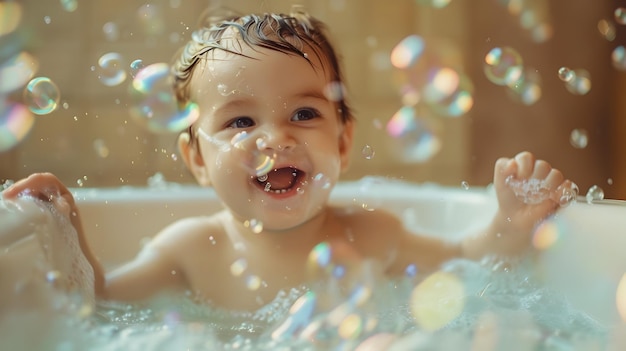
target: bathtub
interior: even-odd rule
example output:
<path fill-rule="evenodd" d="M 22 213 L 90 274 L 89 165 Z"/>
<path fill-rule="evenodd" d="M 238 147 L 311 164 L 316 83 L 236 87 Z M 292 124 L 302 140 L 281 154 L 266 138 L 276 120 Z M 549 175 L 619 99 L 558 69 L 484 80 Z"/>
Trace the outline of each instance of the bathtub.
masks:
<path fill-rule="evenodd" d="M 622 318 L 626 316 L 626 254 L 626 201 L 604 200 L 588 203 L 582 198 L 563 208 L 551 220 L 553 238 L 558 238 L 559 244 L 552 247 L 542 247 L 534 259 L 536 275 L 546 287 L 558 292 L 574 307 L 600 323 L 621 328 Z M 144 242 L 166 225 L 182 217 L 209 214 L 222 208 L 219 201 L 211 189 L 173 184 L 163 184 L 155 187 L 126 187 L 107 189 L 71 188 L 78 205 L 88 242 L 105 267 L 110 269 L 132 258 Z M 471 187 L 467 189 L 429 184 L 418 184 L 366 176 L 363 180 L 339 183 L 331 194 L 331 203 L 344 206 L 355 206 L 367 210 L 385 209 L 398 215 L 410 230 L 451 240 L 458 240 L 484 226 L 496 210 L 495 194 L 490 187 Z M 11 289 L 11 281 L 35 261 L 45 260 L 46 256 L 33 229 L 49 223 L 50 217 L 45 211 L 26 200 L 17 209 L 6 204 L 0 207 L 0 258 L 0 271 L 13 274 L 0 273 L 0 289 Z"/>

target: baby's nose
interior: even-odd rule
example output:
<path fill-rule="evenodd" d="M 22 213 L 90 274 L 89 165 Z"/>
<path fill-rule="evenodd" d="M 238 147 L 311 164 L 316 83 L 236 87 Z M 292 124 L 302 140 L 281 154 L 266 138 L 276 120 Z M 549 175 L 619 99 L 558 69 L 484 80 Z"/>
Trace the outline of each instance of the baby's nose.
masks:
<path fill-rule="evenodd" d="M 289 128 L 282 126 L 273 125 L 265 128 L 264 129 L 261 136 L 256 140 L 257 148 L 262 151 L 264 150 L 281 151 L 294 148 L 296 145 L 296 141 L 290 133 Z"/>

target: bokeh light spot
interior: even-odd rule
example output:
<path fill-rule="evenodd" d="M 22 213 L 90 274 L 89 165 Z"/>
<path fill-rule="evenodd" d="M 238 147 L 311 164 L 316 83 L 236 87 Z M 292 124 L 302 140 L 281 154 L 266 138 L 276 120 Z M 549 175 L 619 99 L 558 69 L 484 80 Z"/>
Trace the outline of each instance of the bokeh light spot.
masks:
<path fill-rule="evenodd" d="M 34 124 L 34 116 L 28 108 L 22 104 L 0 101 L 0 152 L 6 151 L 12 148 L 22 141 L 30 131 Z"/>
<path fill-rule="evenodd" d="M 48 114 L 54 111 L 58 106 L 60 99 L 60 93 L 58 88 L 53 81 L 46 77 L 38 77 L 31 80 L 27 85 L 23 92 L 24 102 L 33 113 L 40 115 Z"/>
<path fill-rule="evenodd" d="M 439 271 L 432 274 L 426 278 L 415 287 L 411 294 L 410 303 L 410 308 L 416 323 L 425 330 L 433 331 L 441 328 L 459 316 L 463 310 L 465 305 L 465 289 L 461 280 L 451 273 Z"/>
<path fill-rule="evenodd" d="M 405 69 L 412 66 L 420 57 L 424 50 L 424 40 L 419 36 L 415 35 L 411 35 L 405 38 L 392 49 L 391 54 L 391 64 L 397 68 Z"/>

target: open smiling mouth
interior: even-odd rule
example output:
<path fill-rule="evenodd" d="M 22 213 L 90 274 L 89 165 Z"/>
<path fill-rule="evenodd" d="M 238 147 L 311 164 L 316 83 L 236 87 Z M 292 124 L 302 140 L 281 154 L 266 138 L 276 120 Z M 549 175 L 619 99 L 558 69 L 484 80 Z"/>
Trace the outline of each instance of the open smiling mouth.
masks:
<path fill-rule="evenodd" d="M 287 194 L 296 188 L 296 185 L 300 184 L 301 180 L 305 178 L 305 172 L 293 167 L 283 167 L 281 168 L 277 168 L 262 176 L 256 177 L 256 183 L 266 192 L 274 194 Z"/>

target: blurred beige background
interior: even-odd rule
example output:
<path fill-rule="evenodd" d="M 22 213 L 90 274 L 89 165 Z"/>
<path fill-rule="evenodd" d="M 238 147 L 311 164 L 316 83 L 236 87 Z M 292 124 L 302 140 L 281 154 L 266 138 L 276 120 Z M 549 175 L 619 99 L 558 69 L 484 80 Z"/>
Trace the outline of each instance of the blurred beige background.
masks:
<path fill-rule="evenodd" d="M 483 186 L 491 182 L 493 164 L 499 156 L 511 156 L 522 150 L 530 150 L 562 170 L 579 185 L 582 195 L 593 185 L 601 186 L 607 197 L 626 199 L 626 105 L 626 80 L 623 73 L 611 65 L 611 50 L 625 42 L 626 32 L 616 23 L 613 41 L 600 34 L 598 23 L 603 19 L 613 24 L 614 1 L 602 0 L 563 4 L 545 0 L 452 0 L 446 7 L 438 8 L 425 0 L 364 1 L 360 0 L 262 0 L 223 0 L 223 4 L 243 12 L 288 12 L 293 4 L 302 4 L 311 13 L 327 23 L 344 59 L 350 98 L 357 114 L 358 126 L 352 167 L 344 179 L 357 179 L 369 174 L 458 186 L 464 181 L 471 186 Z M 56 173 L 67 185 L 91 187 L 146 184 L 149 177 L 160 171 L 168 181 L 193 182 L 176 155 L 175 135 L 155 135 L 142 130 L 128 116 L 129 97 L 127 91 L 130 78 L 118 86 L 108 87 L 100 82 L 94 68 L 102 54 L 117 51 L 129 62 L 139 58 L 146 64 L 170 61 L 175 51 L 187 41 L 203 9 L 220 1 L 160 0 L 101 0 L 77 1 L 78 7 L 73 11 L 64 10 L 61 1 L 24 0 L 20 29 L 27 39 L 25 48 L 38 58 L 40 65 L 37 75 L 50 77 L 60 88 L 62 106 L 49 115 L 37 116 L 35 126 L 26 139 L 13 149 L 0 154 L 0 180 L 18 179 L 33 172 L 48 171 Z M 441 150 L 425 163 L 410 162 L 398 158 L 394 142 L 384 131 L 385 124 L 402 105 L 399 80 L 402 74 L 390 64 L 389 55 L 394 46 L 410 34 L 418 34 L 426 40 L 426 48 L 439 47 L 443 49 L 442 63 L 458 67 L 470 77 L 474 87 L 474 105 L 467 114 L 454 118 L 432 115 L 432 122 L 442 143 Z M 491 83 L 482 71 L 485 54 L 495 46 L 512 46 L 520 52 L 526 66 L 541 76 L 541 99 L 532 105 L 526 105 L 511 97 L 506 88 Z M 586 95 L 573 95 L 556 76 L 562 66 L 587 69 L 591 76 L 592 90 Z M 570 132 L 578 127 L 589 131 L 589 143 L 584 149 L 570 145 Z M 545 24 L 543 33 L 527 27 L 529 18 L 536 18 Z M 118 32 L 117 38 L 102 28 L 111 22 Z M 150 9 L 150 20 L 145 20 L 145 10 Z"/>

